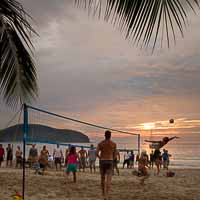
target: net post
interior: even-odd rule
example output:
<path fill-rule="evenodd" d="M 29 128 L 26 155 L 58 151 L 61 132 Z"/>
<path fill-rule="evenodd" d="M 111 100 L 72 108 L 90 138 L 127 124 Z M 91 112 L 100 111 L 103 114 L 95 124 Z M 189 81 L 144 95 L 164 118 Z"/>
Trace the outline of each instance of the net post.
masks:
<path fill-rule="evenodd" d="M 22 196 L 23 200 L 25 199 L 25 168 L 26 156 L 25 152 L 26 146 L 26 139 L 28 132 L 28 112 L 27 105 L 25 104 L 23 104 L 24 117 L 23 122 L 23 179 L 22 192 Z"/>
<path fill-rule="evenodd" d="M 140 156 L 140 134 L 138 134 L 138 153 Z"/>

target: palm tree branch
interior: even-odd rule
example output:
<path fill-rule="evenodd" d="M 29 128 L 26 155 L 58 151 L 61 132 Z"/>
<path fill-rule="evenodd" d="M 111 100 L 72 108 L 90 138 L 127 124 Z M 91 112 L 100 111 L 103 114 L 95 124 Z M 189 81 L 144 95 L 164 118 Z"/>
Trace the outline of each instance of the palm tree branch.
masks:
<path fill-rule="evenodd" d="M 155 48 L 158 37 L 160 31 L 164 31 L 163 30 L 162 26 L 166 32 L 166 37 L 169 45 L 170 38 L 169 35 L 171 31 L 175 42 L 176 35 L 174 30 L 175 24 L 177 27 L 182 36 L 183 36 L 184 27 L 186 26 L 188 9 L 195 12 L 195 6 L 199 8 L 199 1 L 197 0 L 141 0 L 106 0 L 105 10 L 104 15 L 104 20 L 110 21 L 115 25 L 117 24 L 120 28 L 121 31 L 125 31 L 126 38 L 132 38 L 137 43 L 141 41 L 144 46 L 148 46 L 153 37 L 153 48 Z M 104 0 L 75 0 L 76 6 L 81 6 L 83 2 L 89 6 L 85 6 L 90 10 L 93 9 L 94 5 L 98 1 L 103 4 Z M 164 37 L 164 33 L 162 33 L 162 38 Z"/>
<path fill-rule="evenodd" d="M 4 100 L 8 105 L 15 106 L 19 103 L 29 102 L 37 96 L 38 87 L 36 81 L 37 79 L 35 66 L 33 61 L 31 57 L 33 53 L 33 45 L 30 36 L 31 33 L 38 35 L 37 33 L 29 23 L 28 19 L 32 19 L 30 15 L 24 10 L 21 4 L 14 0 L 1 0 L 0 5 L 0 94 L 3 95 Z"/>
<path fill-rule="evenodd" d="M 0 46 L 0 52 L 3 52 L 1 58 L 0 85 L 1 93 L 2 93 L 7 104 L 12 105 L 16 105 L 18 101 L 25 102 L 37 96 L 36 70 L 33 62 L 29 53 L 24 46 L 21 39 L 13 28 L 8 24 L 6 24 L 6 30 L 4 33 L 3 39 Z"/>

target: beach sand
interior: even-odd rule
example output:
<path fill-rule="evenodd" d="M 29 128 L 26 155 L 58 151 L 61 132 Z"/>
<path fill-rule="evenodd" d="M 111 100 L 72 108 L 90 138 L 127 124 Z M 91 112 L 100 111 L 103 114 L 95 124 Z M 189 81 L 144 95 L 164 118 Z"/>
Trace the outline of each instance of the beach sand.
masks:
<path fill-rule="evenodd" d="M 140 186 L 140 178 L 131 174 L 132 170 L 121 169 L 120 176 L 113 176 L 112 187 L 109 199 L 114 200 L 144 200 L 142 199 L 151 200 L 200 200 L 200 169 L 172 169 L 176 173 L 175 177 L 166 177 L 165 175 L 166 171 L 163 170 L 159 176 L 154 175 L 155 171 L 150 169 L 150 176 L 146 181 L 144 186 Z M 26 188 L 25 199 L 30 200 L 48 200 L 52 199 L 57 200 L 76 200 L 80 199 L 85 200 L 103 199 L 101 195 L 100 184 L 100 178 L 99 173 L 91 174 L 87 170 L 85 173 L 81 172 L 78 172 L 77 177 L 77 183 L 70 182 L 64 185 L 63 171 L 57 172 L 54 170 L 47 171 L 45 176 L 35 175 L 33 171 L 28 169 L 26 172 Z M 18 169 L 12 169 L 0 168 L 0 200 L 12 200 L 11 196 L 15 193 L 15 190 L 21 192 L 22 184 L 22 170 Z"/>

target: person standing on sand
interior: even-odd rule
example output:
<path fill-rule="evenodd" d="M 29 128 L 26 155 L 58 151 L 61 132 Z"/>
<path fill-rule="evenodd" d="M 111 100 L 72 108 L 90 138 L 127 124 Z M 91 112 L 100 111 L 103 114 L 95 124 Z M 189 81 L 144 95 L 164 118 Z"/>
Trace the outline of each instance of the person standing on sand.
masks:
<path fill-rule="evenodd" d="M 153 149 L 150 154 L 150 166 L 153 170 L 154 158 L 154 154 Z"/>
<path fill-rule="evenodd" d="M 172 155 L 168 154 L 168 151 L 164 149 L 163 150 L 162 158 L 163 162 L 163 169 L 167 169 L 168 171 L 169 161 L 169 157 Z"/>
<path fill-rule="evenodd" d="M 73 146 L 71 146 L 69 153 L 67 156 L 66 161 L 67 159 L 65 174 L 67 179 L 67 181 L 70 173 L 71 171 L 73 174 L 73 181 L 75 184 L 77 180 L 76 175 L 78 164 L 79 157 L 77 153 L 76 152 L 76 148 Z"/>
<path fill-rule="evenodd" d="M 134 164 L 135 158 L 134 151 L 132 149 L 131 151 L 129 159 L 130 163 L 130 168 L 134 168 Z"/>
<path fill-rule="evenodd" d="M 0 168 L 5 156 L 5 152 L 3 147 L 1 143 L 0 146 Z"/>
<path fill-rule="evenodd" d="M 123 169 L 127 163 L 127 170 L 129 168 L 130 164 L 130 155 L 128 150 L 124 155 L 124 156 Z"/>
<path fill-rule="evenodd" d="M 93 144 L 91 144 L 89 151 L 88 149 L 88 153 L 89 163 L 90 171 L 92 174 L 92 168 L 94 171 L 95 174 L 96 166 L 95 168 L 96 156 L 96 151 Z"/>
<path fill-rule="evenodd" d="M 159 149 L 157 149 L 154 151 L 154 155 L 153 158 L 154 156 L 154 161 L 157 168 L 157 175 L 159 175 L 162 162 L 163 161 L 159 159 L 162 158 L 161 153 Z"/>
<path fill-rule="evenodd" d="M 80 164 L 79 162 L 80 166 L 79 164 L 79 169 L 83 169 L 83 172 L 85 172 L 86 164 L 87 156 L 87 152 L 82 146 L 81 149 L 78 153 L 80 156 Z"/>
<path fill-rule="evenodd" d="M 10 162 L 10 167 L 12 167 L 13 153 L 13 147 L 12 149 L 11 144 L 8 144 L 8 147 L 6 148 L 7 154 L 7 159 L 6 157 L 7 163 L 6 161 L 6 166 L 8 166 Z"/>
<path fill-rule="evenodd" d="M 54 148 L 53 155 L 53 159 L 55 163 L 56 169 L 57 171 L 58 167 L 57 165 L 59 164 L 60 168 L 61 171 L 61 167 L 63 166 L 61 166 L 63 158 L 63 155 L 62 150 L 59 146 L 59 144 L 57 144 L 57 148 L 55 150 Z"/>
<path fill-rule="evenodd" d="M 114 176 L 114 171 L 116 168 L 116 171 L 119 177 L 119 170 L 118 165 L 120 162 L 120 154 L 119 150 L 116 150 L 115 159 L 114 157 L 113 164 L 113 174 Z"/>
<path fill-rule="evenodd" d="M 29 158 L 28 156 L 29 167 L 32 167 L 34 163 L 36 163 L 38 160 L 38 151 L 36 147 L 36 144 L 32 144 L 32 146 L 29 151 Z"/>
<path fill-rule="evenodd" d="M 18 147 L 17 145 L 17 149 L 15 154 L 16 158 L 16 167 L 15 165 L 16 169 L 18 166 L 19 164 L 21 169 L 22 167 L 23 160 L 22 157 L 22 152 L 19 145 Z"/>
<path fill-rule="evenodd" d="M 97 149 L 97 157 L 99 158 L 100 162 L 101 183 L 102 193 L 104 199 L 107 199 L 110 190 L 112 177 L 113 169 L 113 161 L 116 156 L 116 152 L 117 146 L 111 139 L 111 133 L 108 129 L 105 133 L 105 140 L 104 140 L 98 144 Z"/>

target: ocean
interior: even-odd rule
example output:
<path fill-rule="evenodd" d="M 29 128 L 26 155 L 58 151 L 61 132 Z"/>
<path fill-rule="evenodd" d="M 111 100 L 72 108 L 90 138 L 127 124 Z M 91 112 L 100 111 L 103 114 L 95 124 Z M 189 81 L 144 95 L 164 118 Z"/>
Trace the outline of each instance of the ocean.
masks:
<path fill-rule="evenodd" d="M 178 139 L 173 140 L 168 143 L 164 148 L 168 150 L 169 154 L 171 154 L 170 161 L 170 166 L 174 168 L 200 168 L 200 137 L 198 134 L 194 135 L 189 136 L 183 135 Z M 112 139 L 117 143 L 118 147 L 118 148 L 127 149 L 131 149 L 136 148 L 137 144 L 136 140 L 130 137 L 116 137 Z M 146 136 L 142 136 L 144 137 L 141 137 L 141 150 L 146 150 L 148 154 L 152 151 L 149 147 L 149 143 L 143 141 L 146 139 L 150 139 Z M 45 144 L 50 154 L 52 155 L 53 151 L 53 150 L 56 146 L 57 145 L 49 144 Z M 102 138 L 91 138 L 91 141 L 92 141 L 95 146 Z M 13 144 L 14 152 L 18 144 L 22 149 L 22 143 L 10 143 Z M 28 155 L 29 150 L 31 146 L 32 145 L 26 145 L 26 158 Z M 36 144 L 38 150 L 39 152 L 42 148 L 43 144 Z M 158 140 L 162 138 L 161 136 L 156 136 L 155 138 L 151 138 L 151 139 L 156 140 Z M 120 163 L 123 163 L 123 155 L 124 153 L 122 151 L 121 155 L 121 159 Z M 7 144 L 8 143 L 2 143 L 4 148 L 6 148 Z M 88 144 L 77 144 L 80 145 L 90 146 L 91 143 L 90 144 L 86 143 Z M 65 146 L 64 146 L 61 146 L 64 152 L 67 147 Z M 137 154 L 136 150 L 134 154 Z"/>

